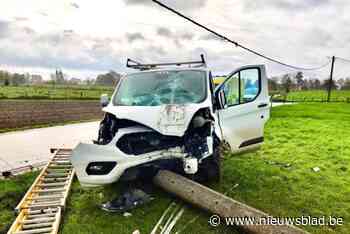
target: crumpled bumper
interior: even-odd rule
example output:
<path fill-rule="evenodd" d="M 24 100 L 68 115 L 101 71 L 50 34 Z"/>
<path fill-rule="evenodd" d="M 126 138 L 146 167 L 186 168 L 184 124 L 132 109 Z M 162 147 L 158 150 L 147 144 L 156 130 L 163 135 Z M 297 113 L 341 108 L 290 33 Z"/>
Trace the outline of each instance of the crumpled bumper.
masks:
<path fill-rule="evenodd" d="M 71 159 L 71 162 L 75 169 L 78 179 L 83 187 L 92 187 L 114 183 L 122 176 L 126 169 L 146 163 L 161 159 L 179 157 L 183 157 L 184 155 L 178 147 L 166 150 L 156 151 L 136 156 L 132 155 L 128 155 L 119 150 L 116 146 L 110 145 L 100 145 L 80 143 L 73 151 Z M 100 165 L 104 163 L 110 163 L 115 166 L 113 168 L 109 168 L 108 173 L 104 174 L 91 174 L 90 168 L 94 165 L 103 169 Z"/>

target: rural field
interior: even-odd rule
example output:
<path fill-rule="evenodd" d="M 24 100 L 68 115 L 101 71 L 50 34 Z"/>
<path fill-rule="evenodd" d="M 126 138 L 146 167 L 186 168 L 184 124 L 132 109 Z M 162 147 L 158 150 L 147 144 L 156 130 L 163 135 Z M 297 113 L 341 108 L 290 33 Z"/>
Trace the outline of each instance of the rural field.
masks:
<path fill-rule="evenodd" d="M 300 227 L 312 233 L 337 233 L 346 234 L 350 233 L 350 120 L 350 104 L 344 103 L 312 103 L 280 106 L 272 109 L 272 117 L 267 125 L 265 133 L 265 143 L 259 151 L 234 155 L 226 155 L 223 164 L 223 176 L 220 184 L 210 184 L 211 187 L 237 200 L 241 201 L 277 217 L 294 217 L 307 216 L 318 217 L 325 216 L 342 217 L 345 225 L 333 226 L 312 226 Z M 159 190 L 155 189 L 155 200 L 142 208 L 132 211 L 131 217 L 107 213 L 98 208 L 99 204 L 117 195 L 120 188 L 115 185 L 90 190 L 82 189 L 75 180 L 62 223 L 61 233 L 131 233 L 138 228 L 141 233 L 149 233 L 163 212 L 174 199 L 180 205 L 180 201 Z M 35 178 L 36 173 L 29 173 L 10 180 L 0 180 L 0 233 L 4 233 L 15 218 L 13 210 Z M 209 226 L 208 219 L 210 215 L 187 205 L 184 214 L 174 229 L 183 233 L 239 233 L 231 228 L 225 227 L 213 228 Z M 313 171 L 315 167 L 320 168 L 318 172 Z M 187 224 L 194 219 L 193 223 Z"/>
<path fill-rule="evenodd" d="M 101 94 L 105 94 L 112 95 L 114 87 L 103 86 L 73 85 L 58 85 L 54 86 L 50 85 L 36 86 L 33 85 L 29 86 L 0 86 L 0 99 L 52 99 L 61 100 L 66 99 L 75 100 L 79 99 L 96 100 L 100 98 Z M 327 100 L 327 90 L 309 90 L 307 91 L 292 91 L 285 96 L 279 92 L 271 91 L 271 93 L 281 94 L 279 95 L 274 95 L 273 99 L 277 100 L 303 102 L 323 102 Z M 332 90 L 331 97 L 331 102 L 346 102 L 350 103 L 350 90 Z"/>
<path fill-rule="evenodd" d="M 327 98 L 328 94 L 326 90 L 311 90 L 307 91 L 292 91 L 285 96 L 277 96 L 277 95 L 272 99 L 277 100 L 293 101 L 300 102 L 323 102 L 327 101 Z M 333 102 L 346 102 L 350 103 L 350 90 L 332 90 L 331 94 L 331 98 L 330 101 Z"/>
<path fill-rule="evenodd" d="M 87 86 L 79 85 L 71 86 L 59 85 L 53 86 L 47 85 L 45 86 L 0 86 L 0 99 L 72 99 L 99 99 L 102 94 L 106 93 L 111 95 L 114 87 L 102 86 Z"/>

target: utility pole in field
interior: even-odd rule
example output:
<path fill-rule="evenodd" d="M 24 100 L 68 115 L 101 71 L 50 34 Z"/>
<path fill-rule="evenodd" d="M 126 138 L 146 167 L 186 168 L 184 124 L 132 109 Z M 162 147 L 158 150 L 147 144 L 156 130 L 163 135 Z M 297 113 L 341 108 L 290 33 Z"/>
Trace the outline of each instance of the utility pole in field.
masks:
<path fill-rule="evenodd" d="M 335 56 L 332 56 L 332 60 L 331 71 L 330 76 L 328 89 L 328 93 L 327 102 L 330 102 L 331 95 L 331 91 L 333 82 L 333 76 L 334 66 L 335 60 Z"/>

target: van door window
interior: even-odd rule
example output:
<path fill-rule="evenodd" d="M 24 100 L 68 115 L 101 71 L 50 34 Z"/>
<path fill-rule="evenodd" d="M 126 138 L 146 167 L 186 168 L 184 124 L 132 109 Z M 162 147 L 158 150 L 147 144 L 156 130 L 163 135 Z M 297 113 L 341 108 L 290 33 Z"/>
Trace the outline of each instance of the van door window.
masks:
<path fill-rule="evenodd" d="M 256 98 L 259 93 L 260 89 L 259 74 L 259 70 L 254 68 L 255 69 L 248 69 L 240 71 L 240 84 L 241 88 L 240 103 L 246 103 L 252 101 Z"/>
<path fill-rule="evenodd" d="M 248 103 L 249 102 L 254 101 L 259 94 L 261 89 L 261 85 L 260 70 L 257 68 L 247 68 L 249 69 L 244 69 L 238 72 L 233 75 L 223 84 L 223 88 L 225 95 L 226 100 L 226 104 L 228 107 L 240 104 Z"/>
<path fill-rule="evenodd" d="M 237 73 L 231 77 L 225 84 L 223 89 L 225 94 L 227 107 L 228 106 L 231 106 L 239 104 L 239 74 Z"/>

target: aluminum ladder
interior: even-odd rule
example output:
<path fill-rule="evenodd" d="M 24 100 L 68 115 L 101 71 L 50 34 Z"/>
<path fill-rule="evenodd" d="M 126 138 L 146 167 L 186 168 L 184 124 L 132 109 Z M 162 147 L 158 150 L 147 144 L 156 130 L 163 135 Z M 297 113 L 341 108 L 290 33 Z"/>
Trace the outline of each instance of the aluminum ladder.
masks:
<path fill-rule="evenodd" d="M 72 149 L 53 149 L 50 151 L 55 153 L 53 157 L 42 170 L 30 188 L 15 209 L 18 214 L 17 218 L 9 229 L 8 234 L 36 234 L 47 233 L 54 234 L 58 233 L 62 212 L 64 210 L 74 176 L 75 172 L 70 162 L 70 158 L 72 153 Z"/>

